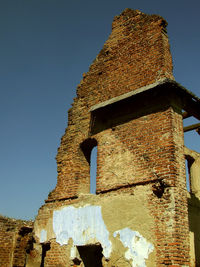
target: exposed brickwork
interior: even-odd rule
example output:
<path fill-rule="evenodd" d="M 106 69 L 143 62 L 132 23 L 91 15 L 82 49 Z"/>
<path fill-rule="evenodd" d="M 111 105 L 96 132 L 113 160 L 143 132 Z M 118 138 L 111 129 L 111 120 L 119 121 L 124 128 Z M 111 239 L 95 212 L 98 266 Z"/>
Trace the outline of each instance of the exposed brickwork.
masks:
<path fill-rule="evenodd" d="M 115 17 L 112 27 L 112 32 L 103 48 L 91 66 L 88 73 L 83 75 L 83 79 L 77 89 L 77 97 L 74 101 L 73 106 L 69 111 L 68 122 L 68 127 L 65 134 L 62 138 L 57 157 L 58 171 L 58 180 L 56 188 L 49 196 L 49 200 L 65 198 L 77 196 L 81 192 L 89 192 L 89 167 L 79 147 L 82 142 L 90 136 L 90 114 L 89 109 L 93 105 L 128 92 L 146 85 L 151 84 L 162 78 L 173 78 L 172 69 L 172 62 L 166 30 L 167 23 L 162 17 L 155 15 L 147 15 L 140 12 L 127 9 L 119 16 Z"/>
<path fill-rule="evenodd" d="M 180 96 L 173 86 L 172 62 L 166 30 L 167 23 L 162 17 L 155 15 L 147 15 L 140 12 L 127 9 L 119 16 L 115 17 L 112 26 L 112 31 L 103 48 L 92 64 L 87 74 L 83 74 L 83 79 L 77 89 L 77 95 L 69 112 L 68 125 L 58 150 L 57 159 L 58 178 L 56 187 L 49 195 L 45 205 L 40 209 L 34 225 L 35 243 L 28 257 L 28 267 L 41 266 L 77 266 L 81 263 L 80 255 L 71 256 L 73 241 L 72 237 L 66 241 L 67 231 L 61 229 L 69 218 L 60 216 L 55 222 L 54 212 L 60 211 L 69 206 L 77 212 L 86 206 L 101 207 L 102 213 L 102 221 L 108 228 L 110 244 L 114 244 L 108 257 L 102 254 L 102 266 L 112 266 L 123 267 L 131 264 L 124 255 L 126 248 L 122 247 L 122 242 L 113 234 L 118 230 L 127 228 L 142 234 L 144 242 L 148 241 L 152 245 L 150 255 L 148 259 L 144 255 L 147 266 L 191 266 L 190 256 L 187 194 L 186 187 L 182 111 L 185 101 L 181 101 Z M 7 244 L 2 251 L 11 262 L 18 267 L 24 261 L 24 254 L 19 254 L 24 250 L 29 239 L 27 235 L 21 236 L 19 229 L 15 227 L 14 232 L 10 231 L 6 237 L 4 228 L 2 236 Z M 89 195 L 90 179 L 90 152 L 95 145 L 98 149 L 97 162 L 97 195 L 93 196 Z M 79 246 L 94 245 L 99 242 L 92 235 L 87 244 L 75 244 L 74 249 Z M 62 232 L 64 245 L 60 246 L 56 234 L 55 226 Z M 130 92 L 134 93 L 133 97 L 125 100 L 118 97 Z M 158 81 L 169 79 L 161 86 L 157 87 Z M 83 233 L 85 238 L 90 231 L 90 226 Z M 144 90 L 144 86 L 153 85 L 152 89 Z M 105 102 L 111 99 L 115 98 L 116 102 Z M 9 250 L 15 252 L 9 254 Z"/>
<path fill-rule="evenodd" d="M 163 96 L 154 95 L 136 99 L 132 104 L 135 108 L 131 108 L 131 117 L 122 121 L 119 113 L 117 118 L 111 118 L 109 123 L 115 125 L 101 130 L 101 126 L 92 136 L 92 129 L 90 108 L 94 105 L 150 84 L 154 83 L 163 78 L 173 79 L 172 68 L 172 62 L 166 30 L 167 23 L 162 17 L 146 15 L 140 12 L 127 9 L 119 16 L 115 17 L 112 27 L 112 32 L 101 51 L 91 66 L 88 73 L 83 75 L 83 79 L 77 89 L 77 94 L 72 107 L 69 111 L 68 126 L 65 134 L 62 138 L 57 157 L 58 169 L 58 180 L 56 188 L 49 196 L 47 202 L 64 199 L 72 199 L 71 204 L 77 202 L 79 193 L 89 193 L 89 158 L 92 147 L 97 144 L 98 148 L 97 171 L 97 193 L 103 196 L 113 191 L 118 194 L 123 190 L 128 193 L 130 188 L 139 185 L 147 186 L 151 184 L 152 190 L 148 195 L 148 207 L 154 222 L 151 233 L 155 235 L 156 261 L 156 266 L 189 266 L 189 235 L 187 209 L 187 202 L 183 145 L 183 135 L 181 107 L 174 96 L 168 99 L 163 91 Z M 51 266 L 54 262 L 54 249 L 47 256 L 47 266 Z M 41 210 L 38 220 L 45 221 L 45 216 Z"/>
<path fill-rule="evenodd" d="M 33 222 L 24 221 L 11 219 L 6 217 L 0 216 L 0 266 L 3 267 L 9 267 L 13 266 L 18 267 L 24 267 L 26 262 L 26 251 L 31 249 L 32 236 Z"/>
<path fill-rule="evenodd" d="M 153 195 L 149 195 L 149 202 L 152 213 L 155 219 L 155 227 L 154 232 L 157 239 L 157 260 L 158 266 L 182 266 L 184 265 L 189 266 L 190 262 L 189 253 L 189 234 L 188 219 L 187 198 L 184 161 L 182 127 L 182 116 L 170 110 L 171 124 L 172 122 L 171 129 L 172 129 L 171 136 L 171 147 L 168 147 L 170 151 L 171 155 L 169 159 L 171 161 L 162 164 L 169 170 L 160 175 L 164 175 L 164 181 L 163 179 L 165 189 L 161 198 L 157 198 Z M 159 183 L 157 186 L 160 187 Z"/>
<path fill-rule="evenodd" d="M 45 267 L 63 266 L 68 266 L 69 264 L 69 250 L 67 250 L 67 246 L 60 246 L 54 239 L 51 243 L 51 250 L 48 252 L 47 250 L 46 256 L 44 260 Z"/>

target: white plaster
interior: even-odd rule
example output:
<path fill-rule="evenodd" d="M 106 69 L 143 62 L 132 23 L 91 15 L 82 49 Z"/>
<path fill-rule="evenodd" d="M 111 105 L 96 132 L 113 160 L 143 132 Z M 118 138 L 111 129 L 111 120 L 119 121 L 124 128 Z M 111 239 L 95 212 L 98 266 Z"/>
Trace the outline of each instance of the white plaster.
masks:
<path fill-rule="evenodd" d="M 139 232 L 135 231 L 132 230 L 128 228 L 123 228 L 125 229 L 119 230 L 114 232 L 113 236 L 116 237 L 119 235 L 119 237 L 124 246 L 125 247 L 129 249 L 125 252 L 125 256 L 127 260 L 132 260 L 132 266 L 135 267 L 145 267 L 146 265 L 145 260 L 148 259 L 149 254 L 153 251 L 154 247 L 152 244 L 147 241 L 146 240 Z"/>
<path fill-rule="evenodd" d="M 47 241 L 47 231 L 44 229 L 42 229 L 40 233 L 40 243 L 43 243 Z"/>
<path fill-rule="evenodd" d="M 77 251 L 76 246 L 73 245 L 71 248 L 70 255 L 71 260 L 72 259 L 76 258 Z"/>
<path fill-rule="evenodd" d="M 90 205 L 82 207 L 76 208 L 72 206 L 65 207 L 60 210 L 54 211 L 53 216 L 53 229 L 56 237 L 56 241 L 61 245 L 67 244 L 71 237 L 75 246 L 82 246 L 84 245 L 100 243 L 103 249 L 102 253 L 103 253 L 106 258 L 109 258 L 112 250 L 112 244 L 109 238 L 109 233 L 103 220 L 101 212 L 101 206 L 93 206 Z M 70 255 L 74 254 L 73 248 Z"/>

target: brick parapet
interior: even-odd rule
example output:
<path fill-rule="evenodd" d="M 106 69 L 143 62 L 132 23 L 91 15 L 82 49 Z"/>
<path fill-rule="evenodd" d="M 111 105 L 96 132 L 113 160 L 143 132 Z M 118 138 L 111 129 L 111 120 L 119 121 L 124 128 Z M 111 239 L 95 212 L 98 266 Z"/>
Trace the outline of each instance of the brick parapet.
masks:
<path fill-rule="evenodd" d="M 84 75 L 83 79 L 77 89 L 78 98 L 89 99 L 86 103 L 93 105 L 111 98 L 133 90 L 152 83 L 164 77 L 173 79 L 172 68 L 172 61 L 169 47 L 168 38 L 166 38 L 166 22 L 162 17 L 154 15 L 147 15 L 138 11 L 133 11 L 126 9 L 120 16 L 116 17 L 113 23 L 113 28 L 111 33 L 103 48 L 91 66 L 88 73 Z"/>

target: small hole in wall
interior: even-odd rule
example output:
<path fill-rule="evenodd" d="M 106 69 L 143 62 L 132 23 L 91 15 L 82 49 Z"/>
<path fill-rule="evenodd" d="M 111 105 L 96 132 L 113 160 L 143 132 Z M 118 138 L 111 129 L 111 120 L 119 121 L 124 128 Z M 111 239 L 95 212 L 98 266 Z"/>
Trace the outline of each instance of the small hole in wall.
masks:
<path fill-rule="evenodd" d="M 77 259 L 79 258 L 74 258 L 73 260 L 73 264 L 74 262 L 75 266 L 78 265 L 78 267 L 81 263 L 81 260 Z"/>
<path fill-rule="evenodd" d="M 21 235 L 23 237 L 28 234 L 32 232 L 32 228 L 26 227 L 22 227 L 19 231 L 19 235 Z"/>
<path fill-rule="evenodd" d="M 91 153 L 90 164 L 90 193 L 92 194 L 96 194 L 96 182 L 97 166 L 97 146 L 96 146 L 92 149 Z"/>
<path fill-rule="evenodd" d="M 157 182 L 158 183 L 153 184 L 152 189 L 153 189 L 153 193 L 159 198 L 161 198 L 165 192 L 165 190 L 168 186 L 161 180 Z"/>

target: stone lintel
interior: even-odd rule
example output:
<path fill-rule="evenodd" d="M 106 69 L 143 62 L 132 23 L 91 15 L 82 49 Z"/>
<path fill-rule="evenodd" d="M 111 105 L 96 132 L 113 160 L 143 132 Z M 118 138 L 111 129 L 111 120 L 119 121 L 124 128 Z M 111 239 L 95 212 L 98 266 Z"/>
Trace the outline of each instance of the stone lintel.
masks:
<path fill-rule="evenodd" d="M 167 91 L 172 89 L 172 90 L 178 94 L 182 101 L 182 108 L 187 111 L 193 116 L 200 120 L 200 100 L 197 96 L 175 81 L 167 78 L 158 81 L 154 83 L 137 89 L 132 91 L 113 98 L 101 103 L 95 105 L 90 108 L 90 112 L 92 112 L 112 105 L 121 101 L 129 99 L 137 95 L 151 91 L 153 92 L 155 89 L 158 91 L 162 90 L 165 95 Z"/>

